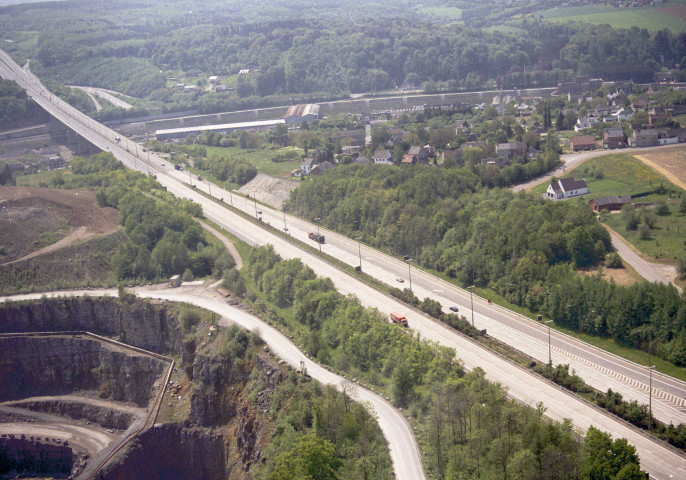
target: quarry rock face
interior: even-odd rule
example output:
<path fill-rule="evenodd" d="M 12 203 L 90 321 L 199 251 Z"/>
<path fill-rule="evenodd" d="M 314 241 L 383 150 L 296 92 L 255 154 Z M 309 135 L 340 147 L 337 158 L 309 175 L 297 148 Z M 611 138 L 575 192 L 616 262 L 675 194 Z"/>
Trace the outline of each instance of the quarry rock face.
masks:
<path fill-rule="evenodd" d="M 71 473 L 73 461 L 72 449 L 67 446 L 43 443 L 23 438 L 0 438 L 0 478 L 15 478 L 13 474 L 21 472 L 25 475 L 48 475 L 54 478 L 68 478 Z"/>
<path fill-rule="evenodd" d="M 184 335 L 175 312 L 162 303 L 89 297 L 45 299 L 39 301 L 0 304 L 0 333 L 65 332 L 48 336 L 0 336 L 0 401 L 19 400 L 33 396 L 63 395 L 80 391 L 94 392 L 103 398 L 147 406 L 159 386 L 159 376 L 168 364 L 161 360 L 87 337 L 66 333 L 82 330 L 109 337 L 130 345 L 182 359 L 177 371 L 184 373 L 191 385 L 187 417 L 175 423 L 158 424 L 142 432 L 110 461 L 97 477 L 103 480 L 152 480 L 250 478 L 250 466 L 263 461 L 263 446 L 272 428 L 268 421 L 274 385 L 287 376 L 267 354 L 257 356 L 254 363 L 245 364 L 207 350 L 203 340 L 197 344 L 194 335 Z M 19 407 L 94 423 L 106 428 L 124 429 L 131 424 L 131 417 L 124 412 L 55 399 L 21 402 Z M 67 453 L 57 450 L 17 444 L 10 451 L 16 465 L 28 465 L 27 473 L 32 474 L 31 468 L 49 468 L 52 476 L 59 479 L 66 467 Z M 259 377 L 259 391 L 253 391 L 251 372 Z M 229 444 L 236 446 L 229 455 Z"/>
<path fill-rule="evenodd" d="M 181 424 L 166 424 L 151 428 L 143 433 L 127 447 L 123 453 L 101 471 L 97 478 L 104 480 L 220 480 L 227 478 L 225 470 L 225 453 L 224 440 L 222 436 L 207 429 Z"/>
<path fill-rule="evenodd" d="M 44 299 L 32 302 L 14 302 L 0 305 L 0 333 L 86 331 L 118 339 L 123 343 L 162 354 L 173 351 L 180 351 L 183 336 L 178 326 L 178 322 L 175 316 L 171 315 L 165 305 L 146 301 L 124 302 L 112 297 L 64 297 L 66 298 Z"/>
<path fill-rule="evenodd" d="M 0 385 L 4 385 L 0 392 L 0 402 L 44 395 L 63 395 L 80 390 L 97 390 L 100 397 L 123 402 L 132 402 L 142 407 L 147 406 L 154 383 L 166 367 L 166 363 L 154 358 L 108 348 L 105 344 L 94 340 L 67 336 L 55 336 L 51 337 L 0 337 Z"/>

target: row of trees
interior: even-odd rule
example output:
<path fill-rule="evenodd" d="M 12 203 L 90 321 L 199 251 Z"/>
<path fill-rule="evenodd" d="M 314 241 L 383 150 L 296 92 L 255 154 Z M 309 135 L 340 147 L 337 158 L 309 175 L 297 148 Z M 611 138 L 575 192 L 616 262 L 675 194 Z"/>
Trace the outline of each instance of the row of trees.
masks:
<path fill-rule="evenodd" d="M 379 311 L 364 309 L 354 297 L 344 297 L 337 292 L 329 279 L 319 278 L 297 259 L 284 261 L 268 246 L 253 250 L 243 273 L 260 292 L 254 305 L 268 317 L 286 323 L 308 353 L 316 357 L 319 362 L 333 366 L 358 378 L 362 378 L 390 393 L 395 404 L 407 408 L 418 423 L 426 468 L 437 478 L 520 478 L 525 479 L 568 478 L 644 479 L 635 450 L 623 439 L 612 440 L 609 436 L 591 427 L 582 442 L 574 433 L 570 422 L 552 423 L 542 417 L 546 407 L 529 408 L 510 401 L 501 387 L 487 381 L 481 368 L 465 374 L 453 350 L 408 335 L 402 327 L 392 324 Z M 274 314 L 262 301 L 284 309 L 284 316 L 293 315 L 297 326 Z M 329 417 L 319 419 L 325 422 L 337 421 Z"/>

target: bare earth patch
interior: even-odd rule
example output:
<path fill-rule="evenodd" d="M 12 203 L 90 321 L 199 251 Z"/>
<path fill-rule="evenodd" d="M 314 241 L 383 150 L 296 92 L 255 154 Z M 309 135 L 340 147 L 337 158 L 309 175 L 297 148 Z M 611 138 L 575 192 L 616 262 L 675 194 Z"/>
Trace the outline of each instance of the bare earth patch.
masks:
<path fill-rule="evenodd" d="M 299 182 L 291 180 L 279 179 L 263 174 L 258 174 L 255 178 L 240 188 L 238 191 L 245 194 L 250 194 L 250 196 L 256 195 L 257 200 L 278 209 L 281 209 L 285 201 L 289 198 L 290 192 L 298 186 Z"/>
<path fill-rule="evenodd" d="M 1 187 L 0 192 L 0 244 L 4 249 L 3 264 L 24 260 L 96 237 L 113 233 L 120 229 L 118 210 L 108 207 L 100 207 L 95 200 L 95 193 L 91 191 L 50 189 L 34 187 Z"/>
<path fill-rule="evenodd" d="M 602 268 L 601 278 L 609 282 L 612 281 L 619 285 L 629 286 L 644 280 L 631 267 L 625 264 L 624 268 L 615 269 L 609 268 Z M 587 276 L 597 275 L 600 269 L 600 265 L 577 270 L 579 274 Z"/>
<path fill-rule="evenodd" d="M 682 20 L 686 20 L 686 5 L 680 5 L 678 6 L 674 6 L 654 9 L 657 11 L 671 16 L 676 17 Z"/>
<path fill-rule="evenodd" d="M 673 183 L 681 188 L 686 190 L 686 147 L 682 146 L 671 149 L 665 149 L 633 156 L 653 168 L 666 177 Z"/>

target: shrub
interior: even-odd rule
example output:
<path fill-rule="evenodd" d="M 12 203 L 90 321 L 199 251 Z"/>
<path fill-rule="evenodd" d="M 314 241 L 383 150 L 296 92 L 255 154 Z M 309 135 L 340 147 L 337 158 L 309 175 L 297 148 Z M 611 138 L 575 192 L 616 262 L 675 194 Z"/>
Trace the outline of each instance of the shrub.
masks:
<path fill-rule="evenodd" d="M 619 254 L 615 252 L 616 253 L 610 253 L 607 257 L 605 262 L 605 266 L 608 268 L 618 269 L 619 268 L 623 268 L 623 262 L 620 255 Z"/>

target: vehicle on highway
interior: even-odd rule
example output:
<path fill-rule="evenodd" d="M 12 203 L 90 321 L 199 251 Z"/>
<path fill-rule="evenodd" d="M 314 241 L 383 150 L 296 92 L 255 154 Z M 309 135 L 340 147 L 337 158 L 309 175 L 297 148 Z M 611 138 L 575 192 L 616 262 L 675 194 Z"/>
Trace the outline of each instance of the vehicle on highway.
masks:
<path fill-rule="evenodd" d="M 121 140 L 119 136 L 115 136 L 114 139 L 118 142 Z"/>
<path fill-rule="evenodd" d="M 400 283 L 404 283 L 404 278 L 400 277 L 398 277 L 397 276 L 396 281 Z"/>
<path fill-rule="evenodd" d="M 199 181 L 203 181 L 203 177 L 202 176 L 198 176 L 197 179 Z"/>
<path fill-rule="evenodd" d="M 174 166 L 175 170 L 182 171 L 183 171 L 183 167 L 181 165 L 177 164 Z"/>
<path fill-rule="evenodd" d="M 390 315 L 391 322 L 401 325 L 405 327 L 408 327 L 408 322 L 405 316 L 397 312 L 391 312 Z"/>
<path fill-rule="evenodd" d="M 318 233 L 313 232 L 309 232 L 308 234 L 308 238 L 317 242 L 321 244 L 325 243 L 325 236 Z"/>
<path fill-rule="evenodd" d="M 162 165 L 160 166 L 165 167 L 165 164 L 163 163 L 160 164 Z"/>
<path fill-rule="evenodd" d="M 262 214 L 262 211 L 261 210 L 257 210 L 258 215 L 259 214 Z"/>
<path fill-rule="evenodd" d="M 449 309 L 450 310 L 453 312 L 458 312 L 459 310 L 457 306 L 450 306 Z"/>

